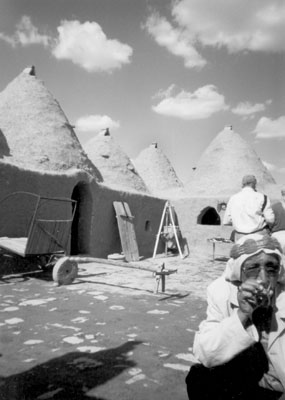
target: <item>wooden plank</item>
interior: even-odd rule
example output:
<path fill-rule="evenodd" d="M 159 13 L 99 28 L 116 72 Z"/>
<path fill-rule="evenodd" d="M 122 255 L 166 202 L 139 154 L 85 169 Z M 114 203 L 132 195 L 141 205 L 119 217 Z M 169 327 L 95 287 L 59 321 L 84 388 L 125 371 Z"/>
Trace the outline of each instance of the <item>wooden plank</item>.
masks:
<path fill-rule="evenodd" d="M 29 236 L 28 238 L 0 238 L 0 248 L 24 257 L 30 255 L 50 254 L 57 253 L 60 251 L 66 251 L 67 244 L 71 227 L 71 220 L 35 220 Z"/>
<path fill-rule="evenodd" d="M 128 203 L 124 202 L 123 201 L 123 205 L 125 213 L 126 216 L 131 219 L 135 217 L 131 214 L 131 213 Z"/>
<path fill-rule="evenodd" d="M 127 259 L 127 261 L 137 261 L 139 260 L 139 254 L 137 242 L 136 237 L 133 220 L 134 220 L 134 216 L 131 213 L 128 203 L 124 202 L 123 201 L 123 205 L 126 217 L 121 217 L 125 219 L 126 225 L 125 223 L 127 234 L 127 240 L 131 255 L 130 260 Z"/>
<path fill-rule="evenodd" d="M 156 267 L 149 267 L 140 265 L 136 263 L 129 263 L 116 260 L 102 259 L 93 257 L 86 255 L 79 255 L 77 256 L 73 256 L 63 257 L 67 260 L 74 261 L 78 263 L 87 263 L 91 262 L 104 264 L 108 266 L 120 267 L 132 269 L 136 269 L 151 272 L 154 277 L 155 277 L 156 281 L 156 288 L 155 292 L 158 293 L 160 281 L 161 282 L 162 292 L 165 293 L 166 281 L 166 277 L 172 274 L 177 272 L 177 269 L 165 269 L 165 264 L 163 263 Z"/>
<path fill-rule="evenodd" d="M 0 248 L 2 248 L 10 253 L 14 253 L 24 257 L 25 255 L 26 246 L 27 242 L 27 238 L 26 237 L 20 238 L 15 238 L 4 237 L 0 238 Z"/>
<path fill-rule="evenodd" d="M 80 263 L 93 263 L 91 262 L 99 263 L 111 266 L 116 266 L 125 268 L 141 270 L 150 272 L 156 275 L 170 275 L 177 272 L 177 269 L 165 269 L 164 267 L 164 263 L 163 263 L 156 267 L 149 267 L 134 263 L 128 263 L 121 261 L 117 260 L 113 260 L 98 258 L 93 257 L 84 255 L 80 255 L 76 256 L 68 256 L 67 259 L 71 261 L 74 261 Z"/>
<path fill-rule="evenodd" d="M 130 260 L 127 259 L 127 261 L 138 261 L 139 259 L 139 254 L 134 225 L 134 216 L 132 216 L 128 203 L 124 202 L 123 201 L 123 206 L 125 210 L 126 216 L 126 228 L 128 244 L 130 251 Z"/>
<path fill-rule="evenodd" d="M 124 205 L 122 202 L 114 202 L 114 206 L 116 211 L 117 217 L 117 223 L 118 225 L 121 242 L 123 252 L 127 261 L 132 261 L 132 251 L 130 243 L 130 239 L 128 233 L 128 221 Z"/>
<path fill-rule="evenodd" d="M 131 214 L 129 206 L 126 202 L 112 202 L 115 209 L 119 231 L 121 242 L 123 252 L 127 261 L 139 261 L 139 255 L 138 248 L 135 231 L 133 221 L 134 217 Z"/>

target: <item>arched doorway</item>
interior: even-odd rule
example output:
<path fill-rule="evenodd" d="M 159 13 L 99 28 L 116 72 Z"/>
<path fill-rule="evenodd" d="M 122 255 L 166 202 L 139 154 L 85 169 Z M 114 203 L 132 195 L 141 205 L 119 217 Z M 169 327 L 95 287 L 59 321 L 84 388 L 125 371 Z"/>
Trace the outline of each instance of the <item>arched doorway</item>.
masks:
<path fill-rule="evenodd" d="M 89 246 L 91 225 L 92 215 L 92 197 L 89 185 L 85 182 L 79 182 L 74 188 L 72 194 L 72 200 L 75 200 L 77 203 L 71 230 L 71 255 L 80 254 L 89 254 Z"/>
<path fill-rule="evenodd" d="M 206 225 L 219 225 L 221 224 L 221 220 L 220 217 L 215 208 L 208 206 L 201 211 L 197 219 L 197 223 L 199 224 Z"/>

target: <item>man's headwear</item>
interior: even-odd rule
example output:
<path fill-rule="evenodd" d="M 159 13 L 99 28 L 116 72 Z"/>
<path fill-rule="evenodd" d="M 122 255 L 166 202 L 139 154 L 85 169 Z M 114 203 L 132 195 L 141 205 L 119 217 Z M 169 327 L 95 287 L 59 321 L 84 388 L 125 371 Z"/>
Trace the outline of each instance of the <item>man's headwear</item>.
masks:
<path fill-rule="evenodd" d="M 253 175 L 245 175 L 242 179 L 242 187 L 250 185 L 256 185 L 257 183 L 256 177 Z"/>
<path fill-rule="evenodd" d="M 264 235 L 257 233 L 254 234 L 246 235 L 240 238 L 236 244 L 232 248 L 230 254 L 230 259 L 228 260 L 224 274 L 225 279 L 229 281 L 241 281 L 241 268 L 245 261 L 249 258 L 258 253 L 263 252 L 267 254 L 274 254 L 278 256 L 281 266 L 278 280 L 283 282 L 285 276 L 285 272 L 283 262 L 283 253 L 280 244 L 277 239 L 268 235 Z"/>

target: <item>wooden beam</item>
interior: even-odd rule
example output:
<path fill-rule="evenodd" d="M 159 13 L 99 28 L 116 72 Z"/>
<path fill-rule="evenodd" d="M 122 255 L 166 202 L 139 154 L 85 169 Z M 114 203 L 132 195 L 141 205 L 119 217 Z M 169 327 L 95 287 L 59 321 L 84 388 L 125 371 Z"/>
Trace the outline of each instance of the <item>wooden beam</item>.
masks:
<path fill-rule="evenodd" d="M 177 272 L 177 269 L 165 269 L 164 267 L 164 263 L 163 263 L 156 267 L 157 268 L 143 266 L 135 263 L 125 262 L 117 260 L 113 260 L 98 258 L 87 256 L 82 256 L 78 255 L 80 256 L 68 256 L 67 258 L 71 261 L 75 261 L 79 263 L 89 263 L 93 262 L 107 265 L 121 267 L 125 268 L 142 270 L 146 271 L 151 272 L 157 275 L 169 275 L 173 273 Z"/>

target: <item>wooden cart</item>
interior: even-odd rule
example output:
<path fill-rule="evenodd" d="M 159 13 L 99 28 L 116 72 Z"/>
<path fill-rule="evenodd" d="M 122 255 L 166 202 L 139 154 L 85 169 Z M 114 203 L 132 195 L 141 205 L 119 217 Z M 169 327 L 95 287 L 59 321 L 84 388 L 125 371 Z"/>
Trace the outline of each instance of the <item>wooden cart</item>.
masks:
<path fill-rule="evenodd" d="M 155 291 L 157 294 L 161 282 L 162 292 L 165 292 L 166 277 L 176 272 L 177 269 L 172 270 L 166 269 L 164 263 L 156 267 L 144 267 L 138 264 L 100 259 L 84 255 L 71 256 L 67 254 L 70 240 L 71 227 L 75 212 L 76 206 L 76 201 L 64 198 L 54 198 L 41 196 L 28 192 L 14 192 L 0 201 L 0 253 L 8 255 L 28 259 L 34 262 L 43 269 L 49 267 L 53 268 L 52 272 L 53 280 L 60 285 L 72 283 L 77 276 L 78 272 L 78 263 L 86 263 L 91 262 L 104 263 L 105 265 L 144 270 L 152 273 L 156 280 L 156 287 Z M 1 236 L 4 231 L 6 236 Z"/>
<path fill-rule="evenodd" d="M 37 263 L 42 268 L 53 266 L 53 280 L 59 284 L 69 284 L 74 280 L 78 272 L 78 267 L 76 262 L 72 261 L 66 262 L 65 257 L 69 247 L 71 227 L 76 208 L 76 201 L 65 198 L 44 197 L 30 192 L 13 192 L 0 201 L 0 222 L 1 226 L 0 249 L 1 253 L 16 257 L 28 258 Z"/>

